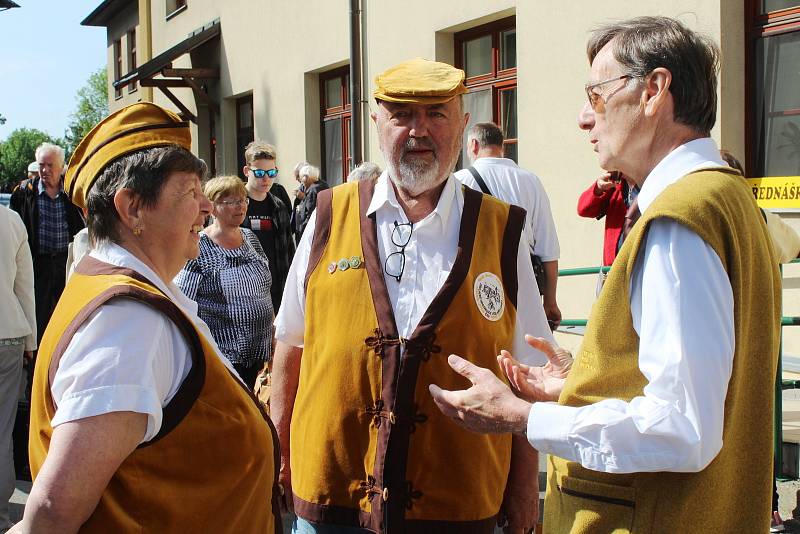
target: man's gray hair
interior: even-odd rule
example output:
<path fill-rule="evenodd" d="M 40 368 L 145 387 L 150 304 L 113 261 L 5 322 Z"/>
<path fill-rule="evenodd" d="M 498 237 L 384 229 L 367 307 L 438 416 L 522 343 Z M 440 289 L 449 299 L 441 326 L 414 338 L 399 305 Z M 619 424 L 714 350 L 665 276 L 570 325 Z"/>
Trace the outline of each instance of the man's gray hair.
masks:
<path fill-rule="evenodd" d="M 489 146 L 503 147 L 504 137 L 502 130 L 495 124 L 490 122 L 478 123 L 472 126 L 468 132 L 468 140 L 474 139 L 478 141 L 479 146 L 482 148 Z"/>
<path fill-rule="evenodd" d="M 692 128 L 701 134 L 708 135 L 716 121 L 717 93 L 717 76 L 719 68 L 719 49 L 712 40 L 693 31 L 674 19 L 658 16 L 645 16 L 606 25 L 594 30 L 587 44 L 587 53 L 590 64 L 602 48 L 612 41 L 613 58 L 622 65 L 633 78 L 643 79 L 656 68 L 662 67 L 670 71 L 672 78 L 669 90 L 674 100 L 674 120 Z"/>
<path fill-rule="evenodd" d="M 40 155 L 50 152 L 56 154 L 61 167 L 63 168 L 65 164 L 65 152 L 63 148 L 57 145 L 48 142 L 44 142 L 38 146 L 35 151 L 35 158 L 38 162 Z"/>
<path fill-rule="evenodd" d="M 125 188 L 130 189 L 140 198 L 142 207 L 149 208 L 157 204 L 162 190 L 170 175 L 175 172 L 188 172 L 197 174 L 201 180 L 205 179 L 207 168 L 206 163 L 178 144 L 164 147 L 146 148 L 118 158 L 104 168 L 102 173 L 88 192 L 86 205 L 88 210 L 87 220 L 90 237 L 93 243 L 98 244 L 104 241 L 120 243 L 119 223 L 120 219 L 114 204 L 114 196 L 120 190 Z"/>
<path fill-rule="evenodd" d="M 317 167 L 307 164 L 301 167 L 299 171 L 299 175 L 301 178 L 305 176 L 312 178 L 312 181 L 315 182 L 319 180 L 320 176 L 320 169 Z"/>
<path fill-rule="evenodd" d="M 379 177 L 382 171 L 378 165 L 372 162 L 365 161 L 354 168 L 348 175 L 346 182 L 352 182 L 373 179 Z"/>

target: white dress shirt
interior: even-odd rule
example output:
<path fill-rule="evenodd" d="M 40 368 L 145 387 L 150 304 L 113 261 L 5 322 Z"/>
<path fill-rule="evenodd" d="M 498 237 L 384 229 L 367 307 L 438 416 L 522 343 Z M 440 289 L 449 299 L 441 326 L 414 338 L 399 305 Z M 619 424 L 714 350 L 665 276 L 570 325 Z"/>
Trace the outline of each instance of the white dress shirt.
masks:
<path fill-rule="evenodd" d="M 735 341 L 733 292 L 726 272 L 714 250 L 695 233 L 670 218 L 653 220 L 637 257 L 631 279 L 630 301 L 634 327 L 640 338 L 639 368 L 648 381 L 642 395 L 627 402 L 617 399 L 607 399 L 582 407 L 560 406 L 554 403 L 534 403 L 529 416 L 527 434 L 533 448 L 579 463 L 589 469 L 614 473 L 668 471 L 695 472 L 704 469 L 721 450 L 725 399 L 732 368 Z M 643 214 L 665 188 L 695 170 L 725 166 L 713 140 L 706 138 L 685 143 L 665 157 L 646 178 L 638 198 L 639 208 Z"/>
<path fill-rule="evenodd" d="M 24 350 L 31 351 L 37 349 L 37 330 L 35 312 L 34 281 L 32 259 L 26 228 L 18 213 L 4 206 L 0 206 L 0 276 L 0 339 L 9 339 L 24 338 Z"/>
<path fill-rule="evenodd" d="M 62 356 L 51 387 L 52 395 L 57 407 L 52 426 L 93 416 L 120 411 L 129 411 L 147 414 L 147 430 L 141 442 L 151 440 L 161 428 L 163 409 L 175 395 L 192 366 L 190 350 L 178 327 L 161 312 L 144 303 L 129 299 L 115 299 L 99 307 L 77 331 Z M 214 349 L 220 360 L 238 377 L 227 359 L 221 356 L 207 325 L 197 315 L 197 304 L 183 294 L 174 283 L 161 280 L 150 268 L 125 249 L 113 243 L 102 243 L 90 252 L 90 256 L 106 263 L 136 271 L 167 295 L 190 319 Z"/>
<path fill-rule="evenodd" d="M 406 261 L 401 282 L 383 272 L 400 337 L 410 337 L 428 307 L 450 273 L 455 261 L 464 198 L 459 182 L 451 175 L 447 181 L 435 209 L 422 220 L 414 224 L 410 241 L 405 250 Z M 516 325 L 512 349 L 524 362 L 539 366 L 546 361 L 545 356 L 527 345 L 524 340 L 525 333 L 553 340 L 543 311 L 526 244 L 521 240 L 517 260 L 519 288 L 518 292 Z M 292 346 L 303 346 L 305 303 L 304 280 L 307 269 L 316 220 L 316 211 L 312 216 L 299 244 L 289 273 L 280 310 L 276 319 L 276 338 Z M 367 210 L 368 215 L 375 213 L 380 262 L 383 266 L 387 256 L 398 248 L 391 242 L 391 233 L 395 223 L 409 222 L 397 199 L 386 172 L 377 181 L 372 200 Z"/>
<path fill-rule="evenodd" d="M 558 260 L 560 253 L 559 243 L 548 197 L 540 180 L 535 174 L 519 167 L 513 160 L 505 158 L 481 157 L 475 160 L 473 165 L 485 182 L 492 195 L 508 203 L 523 207 L 526 211 L 526 235 L 531 245 L 531 252 L 539 256 L 545 262 Z M 481 191 L 477 182 L 469 170 L 465 168 L 455 173 L 457 179 L 472 189 Z"/>

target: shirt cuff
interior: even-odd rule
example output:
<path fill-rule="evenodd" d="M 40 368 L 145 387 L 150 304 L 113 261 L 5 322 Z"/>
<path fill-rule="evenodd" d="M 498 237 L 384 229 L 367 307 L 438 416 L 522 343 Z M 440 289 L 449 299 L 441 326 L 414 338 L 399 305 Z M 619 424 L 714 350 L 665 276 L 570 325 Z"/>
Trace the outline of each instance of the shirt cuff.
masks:
<path fill-rule="evenodd" d="M 534 402 L 528 417 L 527 432 L 527 438 L 532 447 L 541 452 L 563 456 L 559 451 L 563 451 L 569 447 L 568 438 L 578 411 L 577 407 L 564 406 L 553 402 Z"/>
<path fill-rule="evenodd" d="M 276 323 L 274 327 L 275 331 L 275 336 L 277 340 L 292 346 L 303 348 L 303 335 L 301 332 L 298 336 L 297 332 L 293 332 L 282 324 Z"/>

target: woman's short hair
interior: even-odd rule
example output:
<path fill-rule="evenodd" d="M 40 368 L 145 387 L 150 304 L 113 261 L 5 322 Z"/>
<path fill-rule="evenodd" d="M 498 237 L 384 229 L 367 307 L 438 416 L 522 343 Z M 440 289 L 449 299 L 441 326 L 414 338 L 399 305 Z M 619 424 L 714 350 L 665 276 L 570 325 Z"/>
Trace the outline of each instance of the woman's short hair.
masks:
<path fill-rule="evenodd" d="M 235 196 L 243 198 L 247 196 L 247 191 L 243 181 L 237 176 L 228 175 L 214 178 L 205 183 L 203 190 L 206 197 L 212 202 L 216 201 L 229 196 Z"/>
<path fill-rule="evenodd" d="M 296 164 L 293 169 L 293 173 L 295 177 L 299 177 L 300 175 L 300 170 L 305 166 L 309 165 L 309 163 L 305 161 L 301 161 Z"/>
<path fill-rule="evenodd" d="M 712 40 L 693 31 L 674 19 L 660 16 L 644 16 L 625 21 L 611 23 L 594 31 L 587 45 L 587 53 L 590 63 L 604 46 L 613 41 L 612 46 L 613 57 L 627 73 L 635 78 L 642 79 L 655 69 L 661 67 L 666 68 L 673 75 L 669 90 L 674 100 L 674 120 L 690 127 L 707 136 L 716 121 L 717 95 L 717 75 L 719 68 L 719 49 Z"/>
<path fill-rule="evenodd" d="M 106 166 L 88 193 L 86 202 L 88 213 L 87 220 L 90 237 L 95 244 L 105 241 L 120 243 L 119 223 L 120 219 L 114 203 L 114 196 L 120 189 L 130 189 L 137 195 L 143 208 L 148 208 L 156 205 L 164 185 L 171 174 L 175 172 L 188 172 L 196 174 L 203 180 L 207 172 L 207 164 L 187 150 L 177 145 L 143 149 L 118 158 Z"/>
<path fill-rule="evenodd" d="M 317 167 L 308 164 L 304 166 L 299 170 L 299 175 L 301 178 L 305 176 L 310 177 L 314 183 L 320 179 L 320 169 Z"/>

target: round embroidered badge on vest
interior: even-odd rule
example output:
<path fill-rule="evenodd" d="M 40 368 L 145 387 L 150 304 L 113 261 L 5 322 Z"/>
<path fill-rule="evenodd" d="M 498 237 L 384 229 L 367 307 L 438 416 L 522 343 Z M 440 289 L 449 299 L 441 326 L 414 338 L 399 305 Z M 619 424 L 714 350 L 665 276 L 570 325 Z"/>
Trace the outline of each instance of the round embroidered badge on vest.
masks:
<path fill-rule="evenodd" d="M 488 272 L 484 272 L 477 276 L 474 285 L 474 296 L 479 311 L 487 320 L 496 321 L 500 319 L 504 312 L 505 302 L 503 286 L 499 278 L 495 274 Z"/>

